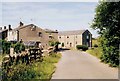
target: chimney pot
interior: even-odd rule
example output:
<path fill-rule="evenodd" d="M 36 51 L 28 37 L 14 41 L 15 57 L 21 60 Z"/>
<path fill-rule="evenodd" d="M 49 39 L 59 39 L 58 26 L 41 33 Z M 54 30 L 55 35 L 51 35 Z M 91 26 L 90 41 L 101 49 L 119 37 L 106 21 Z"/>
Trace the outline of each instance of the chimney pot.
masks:
<path fill-rule="evenodd" d="M 18 26 L 23 26 L 24 24 L 24 23 L 20 21 L 20 25 Z"/>
<path fill-rule="evenodd" d="M 11 30 L 12 30 L 11 25 L 8 25 L 8 29 Z"/>
<path fill-rule="evenodd" d="M 4 29 L 6 29 L 6 26 L 4 26 Z"/>

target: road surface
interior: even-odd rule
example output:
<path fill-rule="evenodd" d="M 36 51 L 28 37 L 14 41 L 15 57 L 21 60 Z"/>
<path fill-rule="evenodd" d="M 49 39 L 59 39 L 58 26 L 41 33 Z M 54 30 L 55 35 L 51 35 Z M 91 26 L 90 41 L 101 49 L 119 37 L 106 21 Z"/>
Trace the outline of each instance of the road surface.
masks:
<path fill-rule="evenodd" d="M 73 51 L 69 50 L 70 51 L 66 51 L 62 52 L 62 57 L 58 64 L 57 63 L 57 68 L 54 74 L 53 75 L 52 79 L 118 79 L 118 69 L 116 68 L 112 68 L 110 67 L 106 64 L 100 62 L 100 60 L 93 56 L 84 52 L 77 51 Z"/>

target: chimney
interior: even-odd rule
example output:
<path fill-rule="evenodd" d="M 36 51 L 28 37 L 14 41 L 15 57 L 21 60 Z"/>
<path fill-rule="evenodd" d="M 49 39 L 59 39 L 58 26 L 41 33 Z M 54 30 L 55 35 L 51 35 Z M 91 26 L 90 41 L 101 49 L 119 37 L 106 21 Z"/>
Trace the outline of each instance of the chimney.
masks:
<path fill-rule="evenodd" d="M 4 26 L 4 29 L 6 29 L 6 26 Z"/>
<path fill-rule="evenodd" d="M 20 21 L 19 26 L 23 26 L 24 25 L 23 22 Z"/>
<path fill-rule="evenodd" d="M 11 25 L 8 25 L 8 30 L 12 30 Z"/>

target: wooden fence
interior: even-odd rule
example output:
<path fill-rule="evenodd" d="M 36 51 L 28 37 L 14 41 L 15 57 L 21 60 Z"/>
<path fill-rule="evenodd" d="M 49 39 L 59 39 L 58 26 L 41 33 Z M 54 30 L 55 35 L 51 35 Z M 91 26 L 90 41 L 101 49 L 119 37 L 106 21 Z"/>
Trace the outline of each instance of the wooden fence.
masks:
<path fill-rule="evenodd" d="M 28 64 L 33 60 L 41 59 L 43 53 L 42 53 L 41 49 L 37 48 L 32 49 L 34 48 L 31 49 L 28 49 L 24 51 L 22 51 L 22 52 L 18 54 L 14 54 L 5 56 L 2 63 L 4 67 L 5 66 L 12 65 L 14 63 L 18 64 L 21 60 L 23 64 L 24 63 Z"/>

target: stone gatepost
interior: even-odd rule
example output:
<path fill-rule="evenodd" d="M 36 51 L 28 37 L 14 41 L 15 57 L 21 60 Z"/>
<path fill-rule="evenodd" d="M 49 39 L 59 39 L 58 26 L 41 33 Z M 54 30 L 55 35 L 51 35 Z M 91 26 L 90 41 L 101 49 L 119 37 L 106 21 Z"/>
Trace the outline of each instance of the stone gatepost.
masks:
<path fill-rule="evenodd" d="M 14 48 L 10 48 L 10 56 L 13 56 L 14 52 Z"/>

